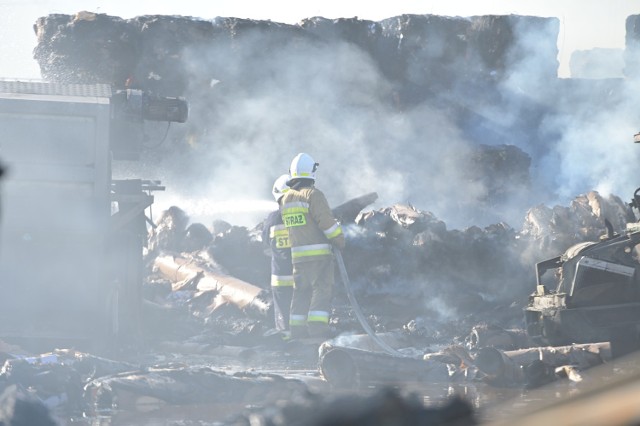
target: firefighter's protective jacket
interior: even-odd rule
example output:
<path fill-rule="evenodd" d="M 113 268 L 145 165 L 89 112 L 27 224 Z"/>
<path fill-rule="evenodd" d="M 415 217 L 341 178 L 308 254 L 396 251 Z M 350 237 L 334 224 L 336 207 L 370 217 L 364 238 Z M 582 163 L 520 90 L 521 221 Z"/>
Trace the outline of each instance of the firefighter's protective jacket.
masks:
<path fill-rule="evenodd" d="M 291 241 L 292 253 L 292 263 L 297 263 L 314 260 L 332 255 L 331 243 L 341 248 L 344 247 L 344 236 L 341 226 L 334 217 L 323 193 L 315 187 L 305 187 L 298 190 L 290 189 L 284 196 L 281 210 L 283 223 L 289 231 L 289 237 Z"/>
<path fill-rule="evenodd" d="M 291 257 L 291 244 L 288 229 L 283 225 L 280 209 L 270 213 L 263 224 L 262 241 L 269 244 L 272 253 L 271 262 L 271 286 L 278 287 L 289 287 L 293 286 L 293 269 Z"/>

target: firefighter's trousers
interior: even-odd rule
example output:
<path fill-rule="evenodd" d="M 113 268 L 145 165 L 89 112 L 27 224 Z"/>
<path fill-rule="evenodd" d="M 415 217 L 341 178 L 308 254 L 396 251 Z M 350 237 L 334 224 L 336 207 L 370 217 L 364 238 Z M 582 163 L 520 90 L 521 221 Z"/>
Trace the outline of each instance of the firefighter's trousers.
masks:
<path fill-rule="evenodd" d="M 272 286 L 273 302 L 274 312 L 275 328 L 280 331 L 284 331 L 289 329 L 289 323 L 290 313 L 293 291 L 293 286 Z"/>
<path fill-rule="evenodd" d="M 292 338 L 304 337 L 308 335 L 312 337 L 327 337 L 329 333 L 329 319 L 334 281 L 334 265 L 332 256 L 322 256 L 316 260 L 293 263 L 294 287 L 290 316 L 290 329 Z"/>

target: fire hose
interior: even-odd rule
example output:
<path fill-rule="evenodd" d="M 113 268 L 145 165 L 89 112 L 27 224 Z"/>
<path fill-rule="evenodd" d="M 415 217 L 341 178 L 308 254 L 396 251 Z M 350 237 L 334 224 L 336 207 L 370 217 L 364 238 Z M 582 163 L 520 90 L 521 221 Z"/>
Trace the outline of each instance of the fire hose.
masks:
<path fill-rule="evenodd" d="M 340 249 L 334 248 L 334 254 L 347 295 L 353 310 L 361 326 L 377 345 L 387 353 L 394 356 L 403 357 L 407 356 L 396 350 L 391 347 L 376 335 L 369 325 L 359 305 L 351 288 L 350 282 L 344 263 Z"/>

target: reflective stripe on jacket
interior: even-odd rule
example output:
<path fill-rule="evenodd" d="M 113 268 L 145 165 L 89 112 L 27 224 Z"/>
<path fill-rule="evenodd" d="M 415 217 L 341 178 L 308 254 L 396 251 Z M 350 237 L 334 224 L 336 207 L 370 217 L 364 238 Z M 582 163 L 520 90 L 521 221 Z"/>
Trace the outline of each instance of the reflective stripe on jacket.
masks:
<path fill-rule="evenodd" d="M 323 193 L 315 187 L 306 187 L 298 190 L 290 189 L 283 197 L 281 210 L 283 223 L 289 229 L 289 237 L 291 242 L 292 262 L 295 263 L 314 260 L 319 257 L 332 255 L 330 242 L 336 239 L 344 239 L 341 226 L 334 217 Z"/>
<path fill-rule="evenodd" d="M 293 247 L 291 251 L 292 255 L 292 261 L 299 260 L 303 258 L 330 255 L 332 254 L 331 245 L 329 244 L 313 244 L 309 245 L 305 245 Z"/>

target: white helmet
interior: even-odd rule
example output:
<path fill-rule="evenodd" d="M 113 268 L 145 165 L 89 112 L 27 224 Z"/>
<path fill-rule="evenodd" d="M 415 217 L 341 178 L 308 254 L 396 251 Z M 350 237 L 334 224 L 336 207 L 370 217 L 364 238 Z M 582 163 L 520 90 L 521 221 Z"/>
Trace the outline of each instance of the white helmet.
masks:
<path fill-rule="evenodd" d="M 290 176 L 287 174 L 283 174 L 275 180 L 272 190 L 272 194 L 274 197 L 275 201 L 279 201 L 279 200 L 289 189 L 287 183 L 290 179 Z"/>
<path fill-rule="evenodd" d="M 311 156 L 305 153 L 300 153 L 295 156 L 291 163 L 290 170 L 289 170 L 291 178 L 292 179 L 302 178 L 315 180 L 315 172 L 320 164 L 315 162 Z"/>

